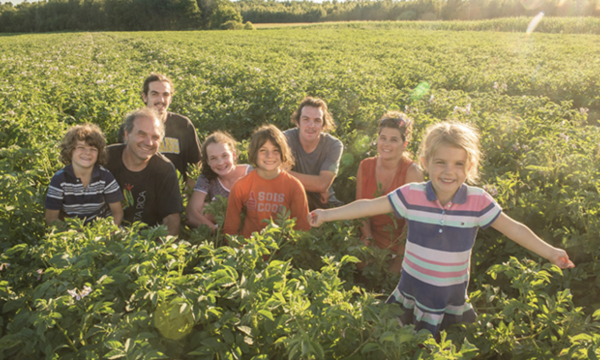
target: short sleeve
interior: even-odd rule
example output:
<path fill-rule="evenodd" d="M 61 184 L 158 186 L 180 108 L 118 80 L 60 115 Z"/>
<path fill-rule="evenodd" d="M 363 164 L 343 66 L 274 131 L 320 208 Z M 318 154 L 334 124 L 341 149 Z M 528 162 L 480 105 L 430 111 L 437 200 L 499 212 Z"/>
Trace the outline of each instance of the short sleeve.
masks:
<path fill-rule="evenodd" d="M 186 132 L 188 137 L 187 142 L 188 149 L 187 150 L 187 162 L 190 164 L 197 164 L 201 159 L 201 148 L 199 139 L 195 129 L 192 123 L 188 119 L 188 128 Z"/>
<path fill-rule="evenodd" d="M 195 185 L 193 190 L 207 194 L 208 194 L 210 185 L 209 180 L 202 174 L 201 173 Z"/>
<path fill-rule="evenodd" d="M 110 204 L 120 202 L 123 200 L 123 195 L 119 186 L 116 180 L 110 171 L 104 169 L 105 184 L 104 193 L 106 203 Z"/>
<path fill-rule="evenodd" d="M 336 174 L 338 173 L 341 158 L 343 149 L 343 145 L 341 141 L 335 138 L 330 137 L 331 141 L 329 145 L 327 150 L 327 154 L 325 160 L 321 166 L 320 171 L 330 171 Z"/>
<path fill-rule="evenodd" d="M 407 218 L 407 211 L 409 203 L 408 201 L 410 198 L 410 184 L 407 184 L 391 192 L 387 196 L 389 201 L 394 211 L 395 215 L 399 218 Z"/>
<path fill-rule="evenodd" d="M 162 220 L 169 215 L 183 212 L 183 208 L 182 199 L 179 187 L 179 183 L 175 169 L 171 163 L 171 171 L 165 176 L 160 187 L 159 196 L 159 214 Z"/>
<path fill-rule="evenodd" d="M 478 226 L 483 229 L 485 229 L 491 225 L 499 216 L 502 211 L 502 209 L 499 204 L 495 201 L 491 195 L 481 189 L 481 193 L 476 196 L 480 196 L 479 201 L 480 205 L 479 206 L 480 210 L 478 218 Z"/>
<path fill-rule="evenodd" d="M 60 210 L 62 207 L 64 196 L 64 191 L 61 185 L 61 182 L 64 181 L 64 176 L 62 176 L 63 169 L 54 175 L 51 180 L 46 198 L 45 204 L 45 208 L 49 210 Z"/>

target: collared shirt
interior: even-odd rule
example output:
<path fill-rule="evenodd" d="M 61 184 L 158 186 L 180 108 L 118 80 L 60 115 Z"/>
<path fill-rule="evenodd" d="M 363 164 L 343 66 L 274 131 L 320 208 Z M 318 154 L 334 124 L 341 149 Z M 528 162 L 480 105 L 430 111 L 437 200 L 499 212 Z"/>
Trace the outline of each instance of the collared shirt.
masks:
<path fill-rule="evenodd" d="M 53 210 L 62 210 L 68 217 L 76 217 L 80 219 L 85 219 L 86 224 L 94 220 L 99 217 L 106 217 L 111 215 L 108 204 L 120 202 L 123 198 L 120 188 L 114 177 L 108 170 L 101 166 L 97 165 L 94 166 L 90 182 L 86 188 L 81 181 L 74 173 L 72 165 L 70 164 L 58 171 L 51 180 L 45 204 L 46 209 Z"/>
<path fill-rule="evenodd" d="M 439 331 L 445 316 L 453 316 L 459 323 L 461 315 L 473 312 L 472 306 L 467 301 L 467 288 L 469 279 L 470 259 L 478 228 L 486 228 L 494 222 L 501 213 L 501 209 L 494 199 L 482 189 L 462 184 L 451 201 L 442 206 L 435 194 L 431 182 L 408 184 L 389 194 L 388 198 L 397 216 L 406 219 L 408 223 L 408 233 L 400 283 L 388 301 L 400 303 L 413 313 L 417 327 L 426 328 L 435 334 Z"/>

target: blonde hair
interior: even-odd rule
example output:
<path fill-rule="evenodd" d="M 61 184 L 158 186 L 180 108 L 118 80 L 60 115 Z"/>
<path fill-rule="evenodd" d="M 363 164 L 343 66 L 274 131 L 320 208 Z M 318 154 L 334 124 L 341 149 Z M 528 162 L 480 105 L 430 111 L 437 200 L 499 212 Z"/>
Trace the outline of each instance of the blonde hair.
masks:
<path fill-rule="evenodd" d="M 284 134 L 274 125 L 263 125 L 254 132 L 250 141 L 248 153 L 249 162 L 255 167 L 257 167 L 258 152 L 263 145 L 269 140 L 280 152 L 281 160 L 281 167 L 284 168 L 294 166 L 294 159 L 291 150 L 288 145 Z"/>
<path fill-rule="evenodd" d="M 467 177 L 467 181 L 474 183 L 479 179 L 478 168 L 482 155 L 479 149 L 480 143 L 480 136 L 478 131 L 474 126 L 453 121 L 447 121 L 432 125 L 427 128 L 420 147 L 419 154 L 423 168 L 426 169 L 425 164 L 430 162 L 434 154 L 438 148 L 444 145 L 462 149 L 467 153 L 467 161 L 466 165 Z"/>

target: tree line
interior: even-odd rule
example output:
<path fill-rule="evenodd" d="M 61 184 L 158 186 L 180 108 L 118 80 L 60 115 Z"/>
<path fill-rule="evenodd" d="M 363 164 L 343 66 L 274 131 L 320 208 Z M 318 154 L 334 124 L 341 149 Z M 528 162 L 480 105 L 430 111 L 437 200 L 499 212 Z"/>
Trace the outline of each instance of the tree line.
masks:
<path fill-rule="evenodd" d="M 0 32 L 94 31 L 179 30 L 223 28 L 231 28 L 222 24 L 241 24 L 242 19 L 255 23 L 278 23 L 371 20 L 476 20 L 535 15 L 542 11 L 548 16 L 600 16 L 600 0 L 379 0 L 350 0 L 342 2 L 335 0 L 316 3 L 311 1 L 243 0 L 233 3 L 228 0 L 45 0 L 40 2 L 13 4 L 9 2 L 0 3 Z"/>
<path fill-rule="evenodd" d="M 132 31 L 155 30 L 184 30 L 217 28 L 228 21 L 242 22 L 242 17 L 229 0 L 46 0 L 38 2 L 25 2 L 13 6 L 10 2 L 0 3 L 0 32 L 38 32 L 61 31 Z"/>
<path fill-rule="evenodd" d="M 600 0 L 403 0 L 355 0 L 339 1 L 335 0 L 316 3 L 309 1 L 245 0 L 234 3 L 239 10 L 244 19 L 253 23 L 282 23 L 365 20 L 379 21 L 394 20 L 478 20 L 511 17 L 528 16 L 534 16 L 542 11 L 548 16 L 600 16 Z"/>

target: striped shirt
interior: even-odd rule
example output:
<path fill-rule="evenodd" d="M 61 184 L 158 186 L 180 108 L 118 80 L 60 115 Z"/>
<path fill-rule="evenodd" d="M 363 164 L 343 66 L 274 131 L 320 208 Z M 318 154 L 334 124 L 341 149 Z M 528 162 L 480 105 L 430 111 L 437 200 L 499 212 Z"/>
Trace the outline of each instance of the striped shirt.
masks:
<path fill-rule="evenodd" d="M 471 253 L 479 227 L 486 228 L 494 222 L 501 213 L 501 208 L 490 195 L 480 188 L 461 185 L 451 201 L 442 207 L 435 194 L 431 182 L 407 184 L 387 195 L 396 215 L 407 220 L 408 226 L 408 234 L 400 282 L 386 302 L 399 303 L 405 311 L 401 319 L 404 324 L 415 324 L 417 330 L 424 328 L 430 330 L 434 336 L 440 331 L 455 323 L 475 321 L 476 315 L 467 297 Z"/>
<path fill-rule="evenodd" d="M 69 217 L 76 217 L 80 219 L 85 219 L 85 224 L 89 223 L 99 217 L 106 217 L 111 215 L 108 204 L 120 202 L 123 198 L 120 188 L 113 175 L 108 170 L 101 166 L 95 165 L 92 171 L 91 180 L 87 187 L 84 187 L 80 179 L 76 177 L 71 164 L 58 171 L 51 180 L 46 199 L 45 206 L 47 210 L 61 210 Z"/>

